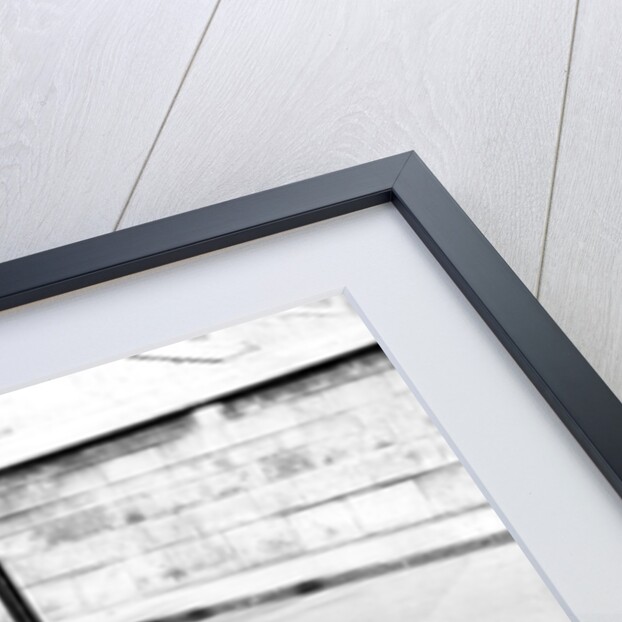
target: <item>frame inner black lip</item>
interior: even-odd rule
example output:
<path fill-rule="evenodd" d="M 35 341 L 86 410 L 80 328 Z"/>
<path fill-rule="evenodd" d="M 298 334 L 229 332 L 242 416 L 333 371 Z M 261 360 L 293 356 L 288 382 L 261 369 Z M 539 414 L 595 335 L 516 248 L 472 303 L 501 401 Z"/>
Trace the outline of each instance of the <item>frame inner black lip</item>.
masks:
<path fill-rule="evenodd" d="M 35 254 L 0 264 L 0 311 L 6 310 L 131 274 L 391 201 L 409 224 L 621 497 L 622 485 L 622 404 L 422 161 L 412 151 L 115 232 Z"/>

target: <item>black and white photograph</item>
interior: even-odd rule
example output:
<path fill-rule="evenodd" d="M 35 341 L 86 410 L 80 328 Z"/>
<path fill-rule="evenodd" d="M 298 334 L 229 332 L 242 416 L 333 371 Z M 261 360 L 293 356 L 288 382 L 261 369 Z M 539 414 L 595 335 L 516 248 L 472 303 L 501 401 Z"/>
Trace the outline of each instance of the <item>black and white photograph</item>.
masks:
<path fill-rule="evenodd" d="M 362 322 L 341 295 L 0 396 L 2 427 L 0 434 L 0 560 L 4 574 L 42 622 L 72 621 L 109 622 L 259 621 L 344 622 L 400 621 L 561 622 L 566 616 Z"/>

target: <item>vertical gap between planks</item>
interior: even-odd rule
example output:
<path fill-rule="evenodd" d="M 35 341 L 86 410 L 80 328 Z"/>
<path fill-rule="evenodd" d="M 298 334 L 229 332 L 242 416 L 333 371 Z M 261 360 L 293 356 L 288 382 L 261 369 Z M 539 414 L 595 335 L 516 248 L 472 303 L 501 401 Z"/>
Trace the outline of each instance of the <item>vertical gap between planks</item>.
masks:
<path fill-rule="evenodd" d="M 548 237 L 552 206 L 554 195 L 560 151 L 563 128 L 566 110 L 571 67 L 575 42 L 580 0 L 576 0 L 571 35 L 562 100 L 555 150 L 553 167 L 546 212 L 542 238 L 539 268 L 536 282 L 535 293 L 536 298 L 540 299 L 543 274 Z"/>
<path fill-rule="evenodd" d="M 124 205 L 114 226 L 113 231 L 117 231 L 126 213 L 133 196 L 156 146 L 162 132 L 167 122 L 192 66 L 201 47 L 220 5 L 221 0 L 216 0 L 216 3 L 210 15 L 195 47 L 188 63 L 182 75 L 181 79 L 177 88 L 167 109 L 141 167 Z"/>

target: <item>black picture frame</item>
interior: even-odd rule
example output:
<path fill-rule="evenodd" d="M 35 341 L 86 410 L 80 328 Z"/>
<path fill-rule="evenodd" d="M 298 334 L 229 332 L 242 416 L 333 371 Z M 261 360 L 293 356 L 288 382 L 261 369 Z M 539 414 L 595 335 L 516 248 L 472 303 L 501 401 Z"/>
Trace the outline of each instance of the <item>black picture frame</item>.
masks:
<path fill-rule="evenodd" d="M 390 201 L 429 250 L 610 483 L 622 498 L 622 404 L 424 163 L 413 151 L 379 160 L 56 248 L 0 264 L 0 312 L 8 309 L 245 242 Z"/>

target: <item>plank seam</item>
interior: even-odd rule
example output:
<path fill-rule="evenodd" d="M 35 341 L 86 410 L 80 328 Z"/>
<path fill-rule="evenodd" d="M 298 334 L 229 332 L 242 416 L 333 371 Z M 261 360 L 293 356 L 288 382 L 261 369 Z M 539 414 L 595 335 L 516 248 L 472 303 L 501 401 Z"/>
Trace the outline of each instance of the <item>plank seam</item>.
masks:
<path fill-rule="evenodd" d="M 119 215 L 113 228 L 113 232 L 118 230 L 125 215 L 138 185 L 154 151 L 158 141 L 174 107 L 183 86 L 188 76 L 191 69 L 220 5 L 221 0 L 216 0 L 216 3 L 199 38 L 198 42 L 183 73 L 179 84 L 168 107 L 164 116 L 137 176 L 133 184 L 126 201 Z"/>
<path fill-rule="evenodd" d="M 539 266 L 535 288 L 535 297 L 540 300 L 542 281 L 551 215 L 552 205 L 557 177 L 557 173 L 561 143 L 562 134 L 566 110 L 571 67 L 575 42 L 580 0 L 576 0 L 568 57 L 565 81 L 564 85 L 560 115 L 555 150 L 552 174 L 543 230 Z"/>

